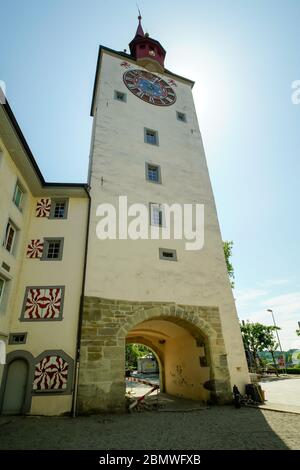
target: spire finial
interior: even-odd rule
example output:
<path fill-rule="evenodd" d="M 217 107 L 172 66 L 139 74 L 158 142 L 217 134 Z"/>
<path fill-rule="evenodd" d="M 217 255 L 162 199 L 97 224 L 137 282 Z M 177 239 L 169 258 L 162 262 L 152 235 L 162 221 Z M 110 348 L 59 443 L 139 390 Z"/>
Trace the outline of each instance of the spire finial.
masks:
<path fill-rule="evenodd" d="M 138 8 L 139 17 L 138 15 L 139 22 L 140 22 L 142 18 L 140 10 L 138 5 L 136 2 L 137 10 Z"/>
<path fill-rule="evenodd" d="M 138 13 L 139 13 L 138 18 L 139 22 L 138 27 L 136 32 L 136 36 L 140 36 L 144 37 L 144 33 L 141 23 L 142 18 L 140 10 L 138 4 L 135 5 L 137 5 Z"/>

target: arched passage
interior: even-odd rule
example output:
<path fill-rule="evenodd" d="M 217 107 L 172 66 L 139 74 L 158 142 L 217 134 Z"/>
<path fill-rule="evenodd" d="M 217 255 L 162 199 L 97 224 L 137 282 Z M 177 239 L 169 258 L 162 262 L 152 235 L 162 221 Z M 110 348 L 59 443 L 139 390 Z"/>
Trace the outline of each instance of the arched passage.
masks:
<path fill-rule="evenodd" d="M 123 411 L 125 406 L 125 341 L 140 342 L 155 351 L 162 364 L 164 386 L 167 393 L 196 400 L 213 400 L 220 403 L 225 402 L 231 398 L 229 372 L 218 308 L 170 304 L 146 303 L 92 298 L 85 298 L 84 325 L 82 329 L 80 370 L 78 394 L 78 411 L 83 412 L 110 411 Z"/>
<path fill-rule="evenodd" d="M 135 325 L 129 332 L 126 338 L 126 342 L 137 342 L 145 345 L 151 348 L 160 359 L 160 376 L 161 390 L 171 395 L 198 400 L 207 401 L 210 397 L 209 391 L 203 385 L 211 379 L 207 342 L 207 338 L 203 334 L 195 325 L 182 320 L 180 321 L 175 317 L 158 316 L 149 319 Z"/>

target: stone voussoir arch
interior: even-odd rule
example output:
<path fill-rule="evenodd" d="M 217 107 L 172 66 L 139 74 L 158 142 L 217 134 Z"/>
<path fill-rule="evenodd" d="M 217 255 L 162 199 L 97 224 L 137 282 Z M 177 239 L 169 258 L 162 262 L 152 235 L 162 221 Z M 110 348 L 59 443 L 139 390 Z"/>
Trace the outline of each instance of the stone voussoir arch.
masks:
<path fill-rule="evenodd" d="M 124 321 L 120 326 L 116 334 L 119 339 L 126 338 L 133 328 L 144 321 L 159 318 L 163 320 L 171 321 L 175 322 L 184 328 L 188 324 L 197 328 L 205 335 L 209 343 L 217 338 L 217 331 L 203 318 L 202 318 L 200 313 L 186 310 L 176 304 L 173 304 L 168 306 L 156 306 L 149 308 L 140 308 L 134 311 L 132 316 Z"/>

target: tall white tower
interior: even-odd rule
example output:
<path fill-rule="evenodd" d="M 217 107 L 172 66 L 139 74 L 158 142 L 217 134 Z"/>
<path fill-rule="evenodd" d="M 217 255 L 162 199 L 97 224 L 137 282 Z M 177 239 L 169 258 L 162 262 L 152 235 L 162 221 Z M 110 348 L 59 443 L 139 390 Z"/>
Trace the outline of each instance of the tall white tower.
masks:
<path fill-rule="evenodd" d="M 130 55 L 100 46 L 92 105 L 93 127 L 90 162 L 91 207 L 81 341 L 78 405 L 80 411 L 118 410 L 124 408 L 125 342 L 143 343 L 153 350 L 160 364 L 161 389 L 171 394 L 199 400 L 213 400 L 221 403 L 231 398 L 231 389 L 234 384 L 241 388 L 249 381 L 248 373 L 235 306 L 226 268 L 218 219 L 192 94 L 193 82 L 165 69 L 164 63 L 166 52 L 158 41 L 144 34 L 139 16 L 139 25 L 135 36 L 130 45 Z M 103 213 L 98 207 L 105 203 L 111 204 L 119 215 L 119 196 L 127 197 L 127 206 L 138 203 L 150 208 L 149 223 L 156 227 L 161 239 L 126 239 L 124 233 L 119 236 L 117 222 L 117 239 L 99 239 L 99 224 L 103 223 Z M 167 222 L 162 204 L 202 204 L 204 208 L 204 246 L 197 250 L 186 250 L 186 239 L 162 239 Z"/>

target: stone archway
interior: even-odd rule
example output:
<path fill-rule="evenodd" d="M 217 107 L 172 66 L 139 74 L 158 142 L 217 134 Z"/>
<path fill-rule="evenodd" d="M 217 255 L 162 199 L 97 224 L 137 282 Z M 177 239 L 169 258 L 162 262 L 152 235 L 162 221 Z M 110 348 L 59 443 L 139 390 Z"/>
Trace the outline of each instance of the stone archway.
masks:
<path fill-rule="evenodd" d="M 151 346 L 159 356 L 164 366 L 161 375 L 161 380 L 165 392 L 171 395 L 187 398 L 199 401 L 207 401 L 211 399 L 218 401 L 223 398 L 220 384 L 224 389 L 224 382 L 222 378 L 224 371 L 219 376 L 218 367 L 220 358 L 216 355 L 217 333 L 206 320 L 190 312 L 185 312 L 184 308 L 172 304 L 170 307 L 162 306 L 137 311 L 134 317 L 127 320 L 119 332 L 119 340 L 125 336 L 125 341 L 138 337 L 140 343 Z"/>
<path fill-rule="evenodd" d="M 85 298 L 81 345 L 81 352 L 78 397 L 78 412 L 115 411 L 123 411 L 125 404 L 124 398 L 125 386 L 125 347 L 126 339 L 137 326 L 150 321 L 156 321 L 165 322 L 185 331 L 192 339 L 195 347 L 202 348 L 203 367 L 209 367 L 209 378 L 206 382 L 206 388 L 210 390 L 211 398 L 218 402 L 225 402 L 231 398 L 228 367 L 218 308 L 214 307 L 202 307 L 169 303 L 133 302 L 90 297 Z M 199 353 L 197 358 L 199 362 Z"/>

